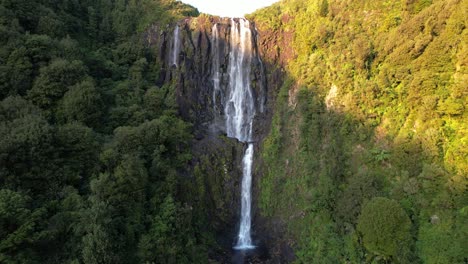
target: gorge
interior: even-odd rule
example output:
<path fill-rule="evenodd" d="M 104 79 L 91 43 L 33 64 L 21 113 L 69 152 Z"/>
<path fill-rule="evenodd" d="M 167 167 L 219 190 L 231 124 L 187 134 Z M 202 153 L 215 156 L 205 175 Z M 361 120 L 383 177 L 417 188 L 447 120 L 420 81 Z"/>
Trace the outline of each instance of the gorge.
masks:
<path fill-rule="evenodd" d="M 162 263 L 360 263 L 379 264 L 400 263 L 435 264 L 468 263 L 468 162 L 468 59 L 467 0 L 408 0 L 382 1 L 360 0 L 283 0 L 238 19 L 201 14 L 196 8 L 174 0 L 93 0 L 69 1 L 6 0 L 0 2 L 0 263 L 23 264 L 52 263 L 91 264 Z"/>

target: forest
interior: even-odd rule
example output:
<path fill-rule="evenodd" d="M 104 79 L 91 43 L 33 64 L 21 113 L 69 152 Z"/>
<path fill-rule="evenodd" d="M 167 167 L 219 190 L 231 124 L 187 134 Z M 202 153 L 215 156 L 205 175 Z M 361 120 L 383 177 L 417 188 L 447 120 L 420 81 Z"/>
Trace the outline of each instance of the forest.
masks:
<path fill-rule="evenodd" d="M 259 163 L 254 169 L 255 209 L 261 217 L 266 230 L 281 226 L 280 232 L 267 244 L 286 245 L 294 251 L 294 259 L 283 259 L 275 246 L 270 247 L 270 263 L 468 263 L 468 61 L 467 0 L 283 0 L 246 16 L 258 28 L 259 48 L 270 81 L 278 68 L 285 72 L 269 106 L 272 117 L 265 140 L 260 143 Z M 195 157 L 193 151 L 197 125 L 182 117 L 176 97 L 178 81 L 159 83 L 163 61 L 143 36 L 153 24 L 169 32 L 169 26 L 188 17 L 209 18 L 193 7 L 174 0 L 1 0 L 0 8 L 0 263 L 16 264 L 63 263 L 77 264 L 134 263 L 224 263 L 226 250 L 220 242 L 216 218 L 231 209 L 224 204 L 227 195 L 220 186 L 227 180 L 210 175 L 209 163 L 225 169 L 224 155 Z"/>
<path fill-rule="evenodd" d="M 145 44 L 140 34 L 153 22 L 169 23 L 187 16 L 198 15 L 198 10 L 176 1 L 129 1 L 95 0 L 91 1 L 5 0 L 0 5 L 0 263 L 204 263 L 207 258 L 204 240 L 190 209 L 180 198 L 180 186 L 184 184 L 180 175 L 191 155 L 188 145 L 191 139 L 191 125 L 178 117 L 171 84 L 157 87 L 154 80 L 159 70 L 153 53 Z"/>

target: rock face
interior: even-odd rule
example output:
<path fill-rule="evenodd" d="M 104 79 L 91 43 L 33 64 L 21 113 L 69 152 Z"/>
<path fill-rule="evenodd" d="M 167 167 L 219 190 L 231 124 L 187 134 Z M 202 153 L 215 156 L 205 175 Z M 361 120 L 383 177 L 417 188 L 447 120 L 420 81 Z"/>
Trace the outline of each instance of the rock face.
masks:
<path fill-rule="evenodd" d="M 180 112 L 183 118 L 192 122 L 200 138 L 210 134 L 216 134 L 223 130 L 223 119 L 216 119 L 222 114 L 223 105 L 213 97 L 214 82 L 212 77 L 216 71 L 213 61 L 217 61 L 219 65 L 219 85 L 224 88 L 229 82 L 228 67 L 232 45 L 230 36 L 231 30 L 231 18 L 224 18 L 203 16 L 196 18 L 188 18 L 177 23 L 180 31 L 176 34 L 175 25 L 170 25 L 165 28 L 154 26 L 147 31 L 146 36 L 147 42 L 156 49 L 164 64 L 160 66 L 161 70 L 156 84 L 160 86 L 166 83 L 173 83 L 176 87 L 176 97 Z M 265 72 L 262 62 L 258 54 L 257 37 L 254 24 L 251 24 L 252 38 L 253 45 L 251 65 L 251 85 L 260 119 L 264 117 L 263 113 L 265 108 L 267 95 Z M 175 64 L 173 60 L 173 51 L 174 43 L 178 43 L 179 52 Z M 214 46 L 213 39 L 213 27 L 217 23 L 218 42 Z M 180 39 L 175 40 L 175 35 Z"/>
<path fill-rule="evenodd" d="M 156 84 L 161 86 L 170 84 L 174 86 L 179 113 L 183 118 L 193 124 L 195 138 L 192 145 L 193 149 L 192 174 L 203 183 L 204 195 L 200 195 L 212 226 L 219 235 L 219 243 L 230 249 L 235 242 L 239 225 L 241 180 L 242 176 L 242 156 L 248 144 L 226 137 L 226 124 L 224 92 L 229 90 L 230 77 L 229 70 L 230 54 L 235 45 L 231 36 L 232 26 L 240 24 L 238 19 L 202 16 L 197 18 L 189 18 L 163 28 L 155 25 L 146 32 L 146 41 L 160 57 L 163 64 L 157 66 L 160 70 Z M 256 149 L 268 131 L 271 114 L 270 108 L 273 101 L 274 90 L 269 90 L 265 66 L 259 52 L 257 32 L 253 23 L 249 23 L 252 44 L 249 56 L 250 72 L 249 82 L 254 102 L 255 113 L 251 138 L 243 141 L 255 142 Z M 261 235 L 255 233 L 257 223 L 254 214 L 252 228 L 254 244 L 260 244 Z M 252 213 L 256 214 L 254 194 Z M 249 67 L 242 62 L 240 67 Z M 253 173 L 254 181 L 257 173 Z M 276 74 L 273 78 L 281 77 Z"/>
<path fill-rule="evenodd" d="M 208 216 L 211 226 L 218 235 L 218 243 L 229 253 L 236 240 L 236 234 L 239 229 L 241 180 L 242 176 L 242 156 L 248 144 L 226 137 L 225 117 L 220 92 L 214 92 L 218 85 L 224 92 L 229 84 L 228 65 L 233 44 L 231 39 L 232 19 L 207 16 L 201 16 L 197 18 L 189 18 L 165 27 L 153 26 L 145 34 L 146 41 L 160 57 L 163 64 L 157 66 L 160 70 L 156 84 L 160 86 L 170 84 L 175 87 L 175 95 L 180 115 L 193 124 L 195 138 L 192 145 L 194 158 L 190 166 L 196 182 L 202 182 L 204 193 L 200 195 L 200 205 Z M 256 143 L 254 153 L 260 153 L 262 142 L 270 130 L 270 124 L 277 92 L 283 84 L 285 77 L 284 65 L 292 56 L 292 52 L 280 54 L 275 47 L 285 44 L 291 36 L 281 32 L 257 32 L 254 22 L 249 24 L 252 34 L 252 58 L 250 62 L 250 85 L 255 103 L 256 114 L 253 124 L 252 141 Z M 281 242 L 283 229 L 277 220 L 261 218 L 257 205 L 258 180 L 261 176 L 261 159 L 257 154 L 254 158 L 252 197 L 252 231 L 253 243 L 259 247 L 258 254 L 248 259 L 260 259 L 262 263 L 268 259 L 271 263 L 291 261 L 292 252 L 287 244 Z M 174 48 L 178 49 L 174 59 Z"/>

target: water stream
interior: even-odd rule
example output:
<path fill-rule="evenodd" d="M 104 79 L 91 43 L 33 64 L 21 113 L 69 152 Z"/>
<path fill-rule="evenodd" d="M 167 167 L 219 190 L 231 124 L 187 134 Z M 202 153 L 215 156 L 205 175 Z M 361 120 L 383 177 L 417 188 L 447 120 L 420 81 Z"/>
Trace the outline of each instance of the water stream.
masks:
<path fill-rule="evenodd" d="M 252 90 L 250 85 L 251 81 L 250 76 L 253 50 L 252 43 L 252 34 L 249 21 L 242 19 L 231 19 L 229 61 L 227 71 L 229 82 L 225 87 L 226 91 L 222 92 L 222 85 L 220 85 L 221 73 L 220 75 L 219 48 L 219 34 L 216 23 L 213 27 L 212 41 L 213 53 L 213 81 L 214 85 L 213 96 L 213 101 L 216 109 L 216 101 L 219 96 L 223 101 L 226 133 L 228 137 L 235 138 L 242 142 L 247 143 L 247 145 L 242 162 L 242 172 L 243 170 L 241 193 L 241 213 L 239 231 L 236 244 L 234 248 L 239 250 L 256 248 L 252 243 L 251 232 L 251 196 L 252 174 L 254 147 L 252 136 L 252 129 L 255 112 L 255 103 Z"/>

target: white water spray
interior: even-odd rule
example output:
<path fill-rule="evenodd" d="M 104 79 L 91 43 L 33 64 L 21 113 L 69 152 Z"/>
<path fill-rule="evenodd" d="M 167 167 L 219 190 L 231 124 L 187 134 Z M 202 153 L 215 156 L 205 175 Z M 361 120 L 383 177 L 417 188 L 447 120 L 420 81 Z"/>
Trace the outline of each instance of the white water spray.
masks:
<path fill-rule="evenodd" d="M 220 72 L 219 49 L 220 45 L 219 40 L 219 33 L 216 23 L 213 27 L 212 32 L 213 72 L 212 78 L 214 86 L 213 95 L 213 102 L 216 111 L 216 101 L 219 95 L 223 103 L 227 136 L 238 139 L 239 141 L 248 143 L 242 162 L 243 174 L 242 178 L 241 201 L 241 216 L 238 237 L 235 249 L 251 249 L 255 247 L 252 243 L 251 234 L 251 198 L 252 170 L 254 150 L 254 145 L 252 142 L 252 131 L 253 121 L 255 114 L 255 105 L 252 91 L 250 85 L 251 80 L 250 78 L 253 48 L 252 45 L 252 33 L 250 29 L 249 21 L 242 19 L 237 20 L 231 19 L 229 64 L 227 70 L 229 77 L 229 82 L 224 92 L 220 84 L 221 75 Z"/>

